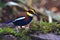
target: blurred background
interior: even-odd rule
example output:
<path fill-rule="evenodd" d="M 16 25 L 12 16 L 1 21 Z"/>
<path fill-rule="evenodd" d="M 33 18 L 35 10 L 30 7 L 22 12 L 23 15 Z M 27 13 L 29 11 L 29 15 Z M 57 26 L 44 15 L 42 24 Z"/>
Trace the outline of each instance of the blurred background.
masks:
<path fill-rule="evenodd" d="M 12 36 L 13 39 L 10 38 L 11 40 L 17 40 L 18 39 L 19 40 L 21 38 L 21 40 L 23 39 L 23 40 L 26 40 L 26 39 L 29 40 L 29 38 L 27 38 L 28 36 L 27 36 L 28 34 L 32 33 L 33 34 L 34 33 L 34 34 L 41 34 L 39 37 L 39 38 L 42 38 L 42 40 L 44 39 L 44 37 L 46 37 L 47 36 L 47 38 L 45 40 L 48 38 L 52 38 L 52 40 L 57 40 L 57 38 L 60 38 L 60 36 L 57 37 L 57 36 L 55 37 L 54 34 L 60 34 L 60 0 L 0 0 L 0 28 L 2 26 L 2 27 L 5 27 L 7 23 L 8 24 L 8 22 L 10 22 L 16 19 L 18 17 L 21 15 L 21 13 L 24 13 L 24 12 L 22 12 L 22 10 L 25 11 L 25 10 L 34 9 L 36 13 L 36 16 L 33 17 L 33 21 L 31 22 L 31 24 L 30 24 L 30 30 L 27 31 L 26 30 L 20 30 L 19 28 L 18 31 L 21 31 L 17 33 L 15 32 L 16 31 L 15 28 L 12 30 L 12 29 L 6 27 L 6 28 L 0 29 L 0 34 L 4 33 L 3 34 L 6 32 L 6 33 L 9 33 L 10 34 L 11 33 L 11 35 L 9 35 L 7 34 L 6 36 L 3 36 L 3 38 L 1 39 L 6 40 L 8 38 L 8 40 L 9 40 L 9 37 L 11 37 L 11 35 L 14 35 Z M 15 2 L 19 4 L 19 6 L 7 6 L 5 4 L 12 1 L 12 2 Z M 54 33 L 50 35 L 50 34 L 49 35 L 46 35 L 46 33 Z M 19 8 L 19 6 L 25 9 L 25 10 L 22 9 L 20 8 Z M 36 40 L 41 40 L 36 37 L 37 39 Z M 26 34 L 28 32 L 28 34 L 27 35 L 23 35 Z M 35 37 L 34 38 L 32 37 L 33 38 L 32 40 L 34 39 L 35 40 Z M 17 39 L 16 39 L 16 35 L 17 35 Z M 10 24 L 11 26 L 14 27 Z M 48 39 L 48 40 L 50 40 L 50 39 Z M 4 30 L 2 31 L 2 30 Z M 7 30 L 9 30 L 7 31 Z M 45 35 L 44 34 L 45 33 Z M 42 36 L 40 37 L 40 36 Z M 7 37 L 5 38 L 5 37 Z M 15 26 L 14 26 L 15 27 Z M 42 33 L 42 34 L 41 33 Z M 38 35 L 37 35 L 38 36 Z M 44 36 L 43 35 L 44 35 Z M 51 35 L 52 35 L 52 36 Z M 55 39 L 56 38 L 56 39 Z M 59 40 L 60 40 L 60 39 Z"/>
<path fill-rule="evenodd" d="M 37 14 L 36 12 L 37 16 L 33 18 L 35 19 L 33 20 L 38 21 L 42 21 L 40 20 L 45 21 L 47 21 L 48 23 L 49 20 L 60 21 L 60 19 L 59 14 L 60 16 L 60 0 L 0 0 L 0 22 L 4 22 L 10 19 L 13 20 L 15 16 L 16 17 L 17 17 L 16 13 L 12 11 L 12 8 L 8 8 L 3 6 L 8 2 L 11 1 L 21 4 L 19 5 L 24 7 L 22 8 L 29 9 L 29 7 L 34 8 L 32 9 L 36 10 Z M 49 14 L 54 16 L 52 16 L 52 19 L 49 19 L 49 17 L 46 17 L 49 15 L 45 15 L 50 13 L 43 12 L 43 10 L 48 10 L 52 12 L 54 12 Z M 58 16 L 56 16 L 57 14 Z M 57 17 L 58 17 L 59 17 L 58 19 Z M 12 14 L 12 12 L 13 12 L 13 13 Z M 44 19 L 44 17 L 45 17 L 45 18 Z"/>

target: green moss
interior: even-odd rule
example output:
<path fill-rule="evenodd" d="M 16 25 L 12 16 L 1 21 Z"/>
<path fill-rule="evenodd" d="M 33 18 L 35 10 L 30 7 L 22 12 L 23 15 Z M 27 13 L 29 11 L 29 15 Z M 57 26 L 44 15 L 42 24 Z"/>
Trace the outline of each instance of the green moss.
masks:
<path fill-rule="evenodd" d="M 41 21 L 37 23 L 33 22 L 31 24 L 31 29 L 36 31 L 37 30 L 41 32 L 39 33 L 48 33 L 53 32 L 53 33 L 57 32 L 57 34 L 60 33 L 60 30 L 57 31 L 57 29 L 60 29 L 60 24 L 58 24 L 54 22 L 53 23 L 43 22 L 41 22 Z"/>
<path fill-rule="evenodd" d="M 30 27 L 30 29 L 29 30 L 21 29 L 19 33 L 18 34 L 15 30 L 14 32 L 14 29 L 8 27 L 6 28 L 0 28 L 0 34 L 8 33 L 16 36 L 16 37 L 20 37 L 20 40 L 29 40 L 27 39 L 31 40 L 31 39 L 28 35 L 29 32 L 33 32 L 34 31 L 37 33 L 37 32 L 42 33 L 48 33 L 52 32 L 53 33 L 60 34 L 60 24 L 54 23 L 56 22 L 51 23 L 45 22 L 41 22 L 35 23 L 37 22 L 32 21 Z M 33 31 L 32 31 L 32 30 L 33 30 Z"/>
<path fill-rule="evenodd" d="M 0 7 L 3 7 L 4 4 L 1 2 L 0 3 Z"/>

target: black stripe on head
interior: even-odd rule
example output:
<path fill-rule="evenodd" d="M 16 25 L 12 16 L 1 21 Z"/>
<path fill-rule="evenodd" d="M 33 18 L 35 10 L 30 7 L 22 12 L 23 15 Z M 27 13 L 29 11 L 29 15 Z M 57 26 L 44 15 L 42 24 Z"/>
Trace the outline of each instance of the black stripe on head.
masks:
<path fill-rule="evenodd" d="M 32 14 L 34 14 L 34 12 L 30 10 L 28 12 Z"/>

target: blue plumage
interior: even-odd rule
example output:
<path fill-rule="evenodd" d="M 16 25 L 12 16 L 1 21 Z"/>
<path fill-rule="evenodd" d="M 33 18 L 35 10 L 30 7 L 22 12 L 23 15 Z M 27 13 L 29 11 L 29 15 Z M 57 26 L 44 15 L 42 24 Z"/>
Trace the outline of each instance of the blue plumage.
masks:
<path fill-rule="evenodd" d="M 33 17 L 28 16 L 28 20 L 26 21 L 25 19 L 17 20 L 18 18 L 13 21 L 13 24 L 16 26 L 23 26 L 28 24 L 32 21 Z M 16 20 L 16 21 L 15 22 L 15 20 Z"/>

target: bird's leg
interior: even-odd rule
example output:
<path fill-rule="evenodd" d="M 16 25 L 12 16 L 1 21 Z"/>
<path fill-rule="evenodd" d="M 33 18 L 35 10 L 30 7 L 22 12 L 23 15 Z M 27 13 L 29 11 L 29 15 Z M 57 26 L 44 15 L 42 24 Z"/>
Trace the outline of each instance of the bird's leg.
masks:
<path fill-rule="evenodd" d="M 25 29 L 28 30 L 30 28 L 30 24 L 26 24 L 28 25 L 25 25 Z"/>
<path fill-rule="evenodd" d="M 25 28 L 25 26 L 22 26 L 22 28 Z"/>
<path fill-rule="evenodd" d="M 16 29 L 17 33 L 21 31 L 19 30 L 23 27 L 19 26 L 16 26 Z"/>
<path fill-rule="evenodd" d="M 17 25 L 15 29 L 17 33 L 19 32 L 18 27 Z"/>
<path fill-rule="evenodd" d="M 21 28 L 22 30 L 22 26 L 18 26 L 19 31 Z"/>

